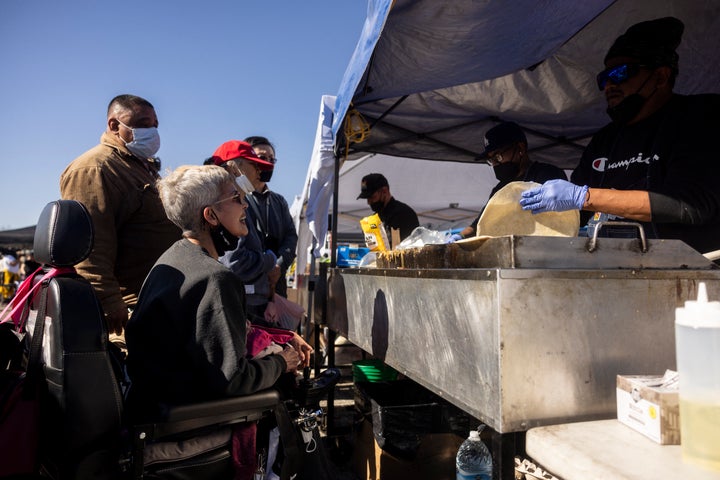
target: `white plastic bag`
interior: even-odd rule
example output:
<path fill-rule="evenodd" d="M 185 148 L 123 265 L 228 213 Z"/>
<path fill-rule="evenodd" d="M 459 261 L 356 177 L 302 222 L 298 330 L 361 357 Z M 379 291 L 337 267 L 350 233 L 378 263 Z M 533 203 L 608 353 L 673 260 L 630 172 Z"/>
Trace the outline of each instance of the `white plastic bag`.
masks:
<path fill-rule="evenodd" d="M 363 256 L 358 265 L 358 267 L 375 267 L 376 263 L 377 253 L 373 251 L 372 251 Z"/>
<path fill-rule="evenodd" d="M 414 229 L 409 236 L 402 241 L 395 249 L 401 250 L 410 248 L 421 247 L 428 244 L 443 244 L 447 243 L 450 236 L 450 231 L 437 231 L 419 226 Z"/>

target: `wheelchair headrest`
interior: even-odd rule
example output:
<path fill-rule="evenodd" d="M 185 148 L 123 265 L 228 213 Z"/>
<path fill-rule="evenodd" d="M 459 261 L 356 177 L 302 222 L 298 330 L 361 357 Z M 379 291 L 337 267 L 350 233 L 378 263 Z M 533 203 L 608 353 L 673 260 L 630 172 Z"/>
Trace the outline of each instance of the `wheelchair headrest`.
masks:
<path fill-rule="evenodd" d="M 94 239 L 93 223 L 88 212 L 83 204 L 74 200 L 57 200 L 47 204 L 40 215 L 36 228 L 34 239 L 34 255 L 37 262 L 57 267 L 68 266 L 73 266 L 87 258 L 92 250 Z"/>

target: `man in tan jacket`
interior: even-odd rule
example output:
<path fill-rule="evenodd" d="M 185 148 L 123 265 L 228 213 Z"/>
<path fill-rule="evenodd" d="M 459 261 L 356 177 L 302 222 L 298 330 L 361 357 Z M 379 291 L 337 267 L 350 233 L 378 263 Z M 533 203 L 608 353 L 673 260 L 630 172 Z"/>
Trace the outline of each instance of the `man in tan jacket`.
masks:
<path fill-rule="evenodd" d="M 180 230 L 167 219 L 155 185 L 158 178 L 158 163 L 155 157 L 160 145 L 157 117 L 153 106 L 146 99 L 126 94 L 115 97 L 109 104 L 107 115 L 107 127 L 98 145 L 78 157 L 65 169 L 60 178 L 61 198 L 81 201 L 88 210 L 93 221 L 95 237 L 94 247 L 88 259 L 77 266 L 77 271 L 92 283 L 105 312 L 109 333 L 121 334 L 128 319 L 128 311 L 135 306 L 140 288 L 146 276 L 155 262 L 164 251 L 181 236 Z"/>

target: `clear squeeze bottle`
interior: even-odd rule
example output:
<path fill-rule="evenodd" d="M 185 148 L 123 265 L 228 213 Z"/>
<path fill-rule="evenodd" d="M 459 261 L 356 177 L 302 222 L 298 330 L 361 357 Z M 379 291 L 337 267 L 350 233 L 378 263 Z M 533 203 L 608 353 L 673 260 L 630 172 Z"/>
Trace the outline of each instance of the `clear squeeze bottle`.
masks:
<path fill-rule="evenodd" d="M 685 461 L 713 470 L 720 471 L 720 301 L 708 301 L 705 283 L 700 282 L 698 286 L 698 301 L 687 301 L 684 308 L 677 308 L 675 325 L 677 366 L 679 375 L 681 446 L 682 456 Z"/>

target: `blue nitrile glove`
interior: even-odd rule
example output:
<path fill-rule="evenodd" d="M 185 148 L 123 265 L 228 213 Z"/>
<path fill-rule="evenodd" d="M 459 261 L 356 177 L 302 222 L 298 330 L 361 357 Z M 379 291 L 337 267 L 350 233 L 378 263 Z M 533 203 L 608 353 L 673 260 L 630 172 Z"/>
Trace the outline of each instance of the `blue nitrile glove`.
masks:
<path fill-rule="evenodd" d="M 463 239 L 462 235 L 458 234 L 460 233 L 457 233 L 450 235 L 447 239 L 446 243 L 453 243 L 459 240 Z"/>
<path fill-rule="evenodd" d="M 556 179 L 545 182 L 542 186 L 523 191 L 519 202 L 523 210 L 531 210 L 533 214 L 541 213 L 551 211 L 564 211 L 576 209 L 581 210 L 585 202 L 588 186 L 579 186 L 565 180 Z"/>
<path fill-rule="evenodd" d="M 273 264 L 274 263 L 277 261 L 277 257 L 275 253 L 270 249 L 267 249 L 265 252 L 265 254 L 272 256 L 273 260 Z"/>

